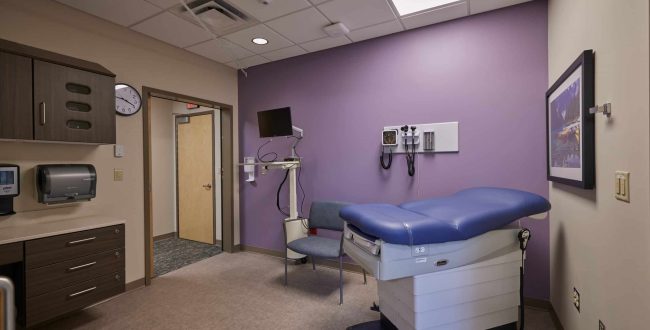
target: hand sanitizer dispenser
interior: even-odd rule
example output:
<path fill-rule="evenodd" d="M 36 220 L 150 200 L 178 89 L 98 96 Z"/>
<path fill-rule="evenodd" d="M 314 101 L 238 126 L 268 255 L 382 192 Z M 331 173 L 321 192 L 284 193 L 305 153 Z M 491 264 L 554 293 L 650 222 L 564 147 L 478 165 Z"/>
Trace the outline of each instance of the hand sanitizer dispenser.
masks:
<path fill-rule="evenodd" d="M 19 166 L 8 164 L 0 164 L 0 216 L 10 215 L 15 214 L 13 207 L 13 198 L 19 195 L 20 191 L 20 173 Z"/>

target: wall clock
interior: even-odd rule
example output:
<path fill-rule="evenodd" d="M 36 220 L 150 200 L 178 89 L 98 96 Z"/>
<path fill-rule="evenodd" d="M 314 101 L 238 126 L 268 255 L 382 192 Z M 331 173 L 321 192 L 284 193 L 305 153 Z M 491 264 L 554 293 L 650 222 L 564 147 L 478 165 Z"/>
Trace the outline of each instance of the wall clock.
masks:
<path fill-rule="evenodd" d="M 126 116 L 130 116 L 136 114 L 140 110 L 141 106 L 141 95 L 136 89 L 129 85 L 124 83 L 116 83 L 115 86 L 115 110 L 118 115 Z"/>

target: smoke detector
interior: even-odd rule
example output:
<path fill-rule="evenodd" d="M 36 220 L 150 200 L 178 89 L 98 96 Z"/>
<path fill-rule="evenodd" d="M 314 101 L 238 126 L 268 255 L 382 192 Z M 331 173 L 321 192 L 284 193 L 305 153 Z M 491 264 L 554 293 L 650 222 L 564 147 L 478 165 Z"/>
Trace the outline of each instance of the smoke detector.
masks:
<path fill-rule="evenodd" d="M 331 37 L 337 37 L 341 36 L 346 35 L 350 32 L 349 28 L 339 21 L 338 23 L 334 23 L 325 27 L 324 26 L 324 31 Z"/>

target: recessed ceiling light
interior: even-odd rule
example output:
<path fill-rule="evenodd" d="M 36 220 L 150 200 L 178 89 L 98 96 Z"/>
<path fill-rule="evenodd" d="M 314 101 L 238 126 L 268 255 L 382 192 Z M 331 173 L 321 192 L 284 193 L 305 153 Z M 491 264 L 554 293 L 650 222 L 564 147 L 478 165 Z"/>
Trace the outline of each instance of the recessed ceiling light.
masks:
<path fill-rule="evenodd" d="M 253 38 L 252 41 L 255 44 L 260 45 L 264 45 L 268 43 L 268 40 L 264 38 L 256 37 L 258 38 Z"/>
<path fill-rule="evenodd" d="M 424 10 L 438 7 L 460 1 L 458 0 L 391 0 L 395 6 L 400 15 L 403 16 Z"/>

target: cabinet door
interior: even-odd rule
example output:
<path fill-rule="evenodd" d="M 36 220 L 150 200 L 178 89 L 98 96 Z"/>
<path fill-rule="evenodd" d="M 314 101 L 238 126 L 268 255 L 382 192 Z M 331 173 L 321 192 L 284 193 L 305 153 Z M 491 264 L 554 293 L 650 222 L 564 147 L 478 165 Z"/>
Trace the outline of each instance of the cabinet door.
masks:
<path fill-rule="evenodd" d="M 50 63 L 34 60 L 34 134 L 36 140 L 58 141 L 106 144 L 115 143 L 115 101 L 114 78 Z"/>
<path fill-rule="evenodd" d="M 32 59 L 7 53 L 0 52 L 0 138 L 5 139 L 33 139 L 32 108 Z"/>

